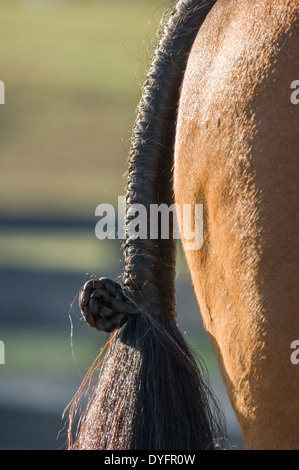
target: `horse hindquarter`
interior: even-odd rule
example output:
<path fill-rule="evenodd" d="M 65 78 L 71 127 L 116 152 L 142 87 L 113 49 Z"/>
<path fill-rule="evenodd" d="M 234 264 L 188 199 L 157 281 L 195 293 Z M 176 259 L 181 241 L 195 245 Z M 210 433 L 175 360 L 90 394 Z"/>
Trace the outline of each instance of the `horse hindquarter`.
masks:
<path fill-rule="evenodd" d="M 232 405 L 240 422 L 246 448 L 299 448 L 299 430 L 297 424 L 299 416 L 299 366 L 292 364 L 290 344 L 299 337 L 298 299 L 299 163 L 299 107 L 291 103 L 291 83 L 299 77 L 299 51 L 298 2 L 237 0 L 219 0 L 208 16 L 199 32 L 189 57 L 180 100 L 176 139 L 174 176 L 176 202 L 180 204 L 203 203 L 204 219 L 204 239 L 202 248 L 195 251 L 185 250 L 202 316 L 215 350 Z"/>

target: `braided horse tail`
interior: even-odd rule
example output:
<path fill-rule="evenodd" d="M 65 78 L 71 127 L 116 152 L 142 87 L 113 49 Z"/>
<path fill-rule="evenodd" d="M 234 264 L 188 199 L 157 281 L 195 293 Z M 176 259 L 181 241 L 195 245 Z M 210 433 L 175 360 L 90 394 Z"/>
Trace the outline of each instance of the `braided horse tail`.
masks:
<path fill-rule="evenodd" d="M 133 204 L 140 204 L 147 209 L 147 215 L 151 204 L 173 204 L 172 174 L 176 118 L 180 88 L 186 66 L 187 57 L 199 29 L 215 1 L 179 0 L 164 27 L 164 31 L 145 82 L 132 137 L 126 201 L 126 233 L 124 241 L 125 264 L 122 287 L 117 283 L 106 278 L 87 282 L 81 292 L 80 305 L 84 318 L 89 325 L 110 332 L 118 328 L 110 340 L 109 350 L 101 364 L 98 381 L 86 410 L 80 420 L 75 440 L 68 447 L 72 449 L 164 450 L 216 449 L 215 438 L 224 437 L 222 416 L 176 324 L 175 303 L 175 258 L 176 244 L 174 239 L 140 239 L 130 236 L 128 227 L 131 221 Z"/>

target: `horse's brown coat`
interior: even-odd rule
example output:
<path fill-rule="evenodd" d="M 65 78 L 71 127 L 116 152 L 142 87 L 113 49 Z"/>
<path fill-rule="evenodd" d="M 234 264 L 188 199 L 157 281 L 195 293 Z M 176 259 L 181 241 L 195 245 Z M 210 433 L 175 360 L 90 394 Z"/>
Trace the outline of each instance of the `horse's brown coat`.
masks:
<path fill-rule="evenodd" d="M 291 363 L 291 342 L 299 337 L 299 276 L 298 272 L 299 208 L 299 107 L 291 103 L 291 83 L 299 77 L 299 1 L 271 0 L 219 0 L 208 16 L 199 32 L 189 58 L 180 100 L 175 153 L 174 181 L 176 201 L 180 204 L 193 202 L 204 205 L 204 245 L 199 251 L 185 251 L 203 319 L 213 343 L 227 389 L 241 427 L 246 448 L 265 449 L 299 448 L 299 367 Z"/>

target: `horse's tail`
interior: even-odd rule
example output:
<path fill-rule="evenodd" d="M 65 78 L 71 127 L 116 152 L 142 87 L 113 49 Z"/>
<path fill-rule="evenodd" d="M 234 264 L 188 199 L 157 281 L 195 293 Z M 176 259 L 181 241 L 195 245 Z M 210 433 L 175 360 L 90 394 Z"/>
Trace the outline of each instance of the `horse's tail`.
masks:
<path fill-rule="evenodd" d="M 138 238 L 131 233 L 130 226 L 138 208 L 147 210 L 146 229 L 149 229 L 150 204 L 166 204 L 170 206 L 173 202 L 172 174 L 176 120 L 180 89 L 189 52 L 199 29 L 215 1 L 179 0 L 167 21 L 145 83 L 132 138 L 127 189 L 126 232 L 124 243 L 125 264 L 122 288 L 116 283 L 105 278 L 87 283 L 82 290 L 80 305 L 86 321 L 100 330 L 111 331 L 116 327 L 123 326 L 114 335 L 100 372 L 99 382 L 81 420 L 78 433 L 74 443 L 70 448 L 78 449 L 183 450 L 216 448 L 215 438 L 223 437 L 222 416 L 176 324 L 175 305 L 175 261 L 176 243 L 173 237 L 162 239 L 160 225 L 156 239 L 146 236 Z"/>

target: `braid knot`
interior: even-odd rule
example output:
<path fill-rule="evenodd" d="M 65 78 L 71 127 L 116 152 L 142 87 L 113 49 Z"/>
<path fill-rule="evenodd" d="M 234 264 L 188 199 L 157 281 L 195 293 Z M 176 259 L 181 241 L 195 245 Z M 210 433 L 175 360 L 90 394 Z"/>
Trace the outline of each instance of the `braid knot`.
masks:
<path fill-rule="evenodd" d="M 139 312 L 137 308 L 118 283 L 108 278 L 102 278 L 95 280 L 90 280 L 86 282 L 81 291 L 79 299 L 79 304 L 83 318 L 88 325 L 95 328 L 100 331 L 111 332 L 116 329 L 122 327 L 126 322 L 130 314 L 138 314 Z"/>

